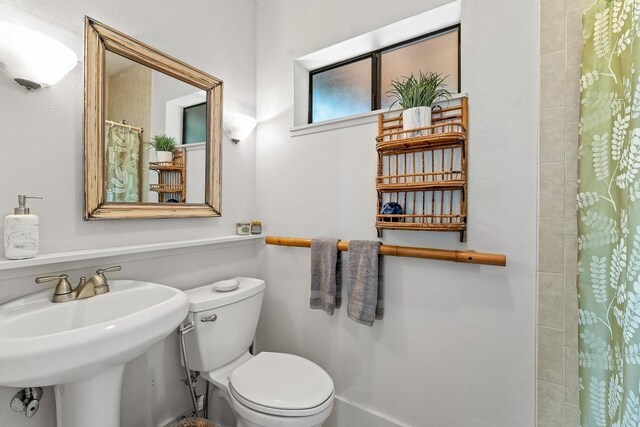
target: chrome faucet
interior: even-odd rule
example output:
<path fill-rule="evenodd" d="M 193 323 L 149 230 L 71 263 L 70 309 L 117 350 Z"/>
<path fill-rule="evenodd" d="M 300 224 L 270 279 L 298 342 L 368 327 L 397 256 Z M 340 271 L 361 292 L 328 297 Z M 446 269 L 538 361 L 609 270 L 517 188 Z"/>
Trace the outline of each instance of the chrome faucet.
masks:
<path fill-rule="evenodd" d="M 121 271 L 121 266 L 114 266 L 97 270 L 95 275 L 91 276 L 88 280 L 84 277 L 81 277 L 78 285 L 74 290 L 68 280 L 68 275 L 64 274 L 57 276 L 42 276 L 35 279 L 38 284 L 55 280 L 58 280 L 52 298 L 52 302 L 56 303 L 84 299 L 109 292 L 109 288 L 107 279 L 104 273 L 114 271 Z"/>

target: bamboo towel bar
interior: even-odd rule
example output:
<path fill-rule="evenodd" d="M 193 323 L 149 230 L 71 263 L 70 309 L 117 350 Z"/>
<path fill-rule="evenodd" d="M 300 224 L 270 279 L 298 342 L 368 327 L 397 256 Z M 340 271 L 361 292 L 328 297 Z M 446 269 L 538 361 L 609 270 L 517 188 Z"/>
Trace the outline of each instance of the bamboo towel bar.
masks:
<path fill-rule="evenodd" d="M 506 266 L 506 256 L 502 254 L 483 253 L 472 251 L 463 251 L 399 246 L 383 245 L 379 246 L 381 255 L 430 259 L 465 263 L 490 265 L 497 266 Z M 265 244 L 284 246 L 301 247 L 310 247 L 312 239 L 270 236 L 265 237 Z M 341 251 L 348 251 L 348 241 L 339 241 L 338 248 Z"/>

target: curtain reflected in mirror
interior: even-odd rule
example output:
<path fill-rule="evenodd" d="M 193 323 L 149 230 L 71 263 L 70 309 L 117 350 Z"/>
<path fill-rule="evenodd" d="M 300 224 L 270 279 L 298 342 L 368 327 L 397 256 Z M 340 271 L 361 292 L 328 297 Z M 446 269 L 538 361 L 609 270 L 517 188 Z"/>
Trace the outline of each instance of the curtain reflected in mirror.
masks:
<path fill-rule="evenodd" d="M 106 176 L 105 182 L 106 190 L 106 201 L 111 202 L 140 202 L 141 187 L 143 171 L 140 154 L 143 142 L 142 135 L 142 129 L 132 127 L 112 122 L 106 122 L 105 160 Z"/>

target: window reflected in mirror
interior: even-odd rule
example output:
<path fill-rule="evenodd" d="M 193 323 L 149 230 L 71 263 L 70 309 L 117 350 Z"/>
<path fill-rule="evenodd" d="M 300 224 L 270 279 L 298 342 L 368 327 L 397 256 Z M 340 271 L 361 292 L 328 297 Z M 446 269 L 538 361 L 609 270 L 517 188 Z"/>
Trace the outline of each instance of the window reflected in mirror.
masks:
<path fill-rule="evenodd" d="M 183 138 L 184 144 L 188 144 L 205 143 L 206 137 L 206 103 L 203 103 L 183 108 Z"/>

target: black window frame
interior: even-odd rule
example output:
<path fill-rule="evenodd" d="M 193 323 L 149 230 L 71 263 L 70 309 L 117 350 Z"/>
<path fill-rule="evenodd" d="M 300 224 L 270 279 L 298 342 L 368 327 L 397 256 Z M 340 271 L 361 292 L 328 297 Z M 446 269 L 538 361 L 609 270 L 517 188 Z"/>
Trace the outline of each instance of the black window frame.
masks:
<path fill-rule="evenodd" d="M 348 65 L 366 59 L 371 59 L 371 111 L 375 111 L 381 109 L 382 101 L 382 86 L 381 77 L 382 63 L 381 58 L 382 54 L 394 50 L 414 44 L 428 39 L 437 37 L 458 30 L 458 68 L 457 93 L 461 88 L 461 24 L 456 24 L 451 26 L 429 33 L 404 41 L 379 49 L 336 63 L 310 71 L 309 76 L 308 111 L 308 124 L 313 124 L 313 77 L 318 74 Z"/>
<path fill-rule="evenodd" d="M 195 104 L 184 107 L 183 106 L 182 123 L 182 145 L 189 145 L 187 144 L 186 143 L 186 128 L 185 124 L 186 120 L 186 110 L 190 108 L 198 107 L 204 105 L 206 106 L 207 102 L 203 102 L 201 103 Z"/>

